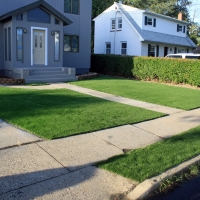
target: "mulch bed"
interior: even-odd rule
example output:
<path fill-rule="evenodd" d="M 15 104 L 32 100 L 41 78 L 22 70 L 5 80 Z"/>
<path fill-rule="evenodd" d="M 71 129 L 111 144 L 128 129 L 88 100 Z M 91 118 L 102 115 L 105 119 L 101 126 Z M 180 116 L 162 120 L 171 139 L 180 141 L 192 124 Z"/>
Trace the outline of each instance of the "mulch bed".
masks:
<path fill-rule="evenodd" d="M 1 84 L 5 85 L 3 84 L 8 85 L 18 85 L 25 84 L 25 80 L 23 79 L 15 79 L 4 76 L 0 76 L 0 84 Z"/>
<path fill-rule="evenodd" d="M 77 80 L 85 80 L 94 78 L 98 77 L 98 74 L 94 72 L 90 72 L 86 74 L 79 75 L 75 76 L 79 79 Z"/>

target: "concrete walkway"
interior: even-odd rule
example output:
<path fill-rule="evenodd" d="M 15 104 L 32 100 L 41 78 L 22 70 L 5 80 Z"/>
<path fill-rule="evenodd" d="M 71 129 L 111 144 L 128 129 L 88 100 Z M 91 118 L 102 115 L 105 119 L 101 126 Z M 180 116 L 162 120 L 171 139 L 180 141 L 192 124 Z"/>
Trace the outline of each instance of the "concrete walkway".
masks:
<path fill-rule="evenodd" d="M 200 109 L 189 111 L 178 111 L 168 116 L 161 118 L 141 123 L 113 128 L 81 135 L 74 136 L 66 138 L 49 141 L 42 140 L 42 139 L 20 130 L 0 120 L 0 199 L 69 199 L 80 200 L 84 199 L 91 200 L 97 199 L 108 200 L 116 200 L 124 197 L 136 187 L 138 183 L 101 169 L 96 168 L 93 164 L 99 161 L 105 160 L 113 156 L 119 155 L 123 154 L 123 149 L 133 149 L 142 148 L 166 138 L 200 125 Z M 43 89 L 62 88 L 62 84 L 52 84 L 54 85 L 42 86 Z M 37 89 L 36 86 L 30 88 Z"/>
<path fill-rule="evenodd" d="M 41 86 L 9 86 L 7 87 L 17 88 L 36 89 L 36 90 L 53 89 L 67 89 L 82 93 L 90 95 L 96 97 L 104 99 L 111 101 L 120 103 L 124 104 L 138 107 L 143 108 L 150 110 L 167 114 L 172 114 L 182 112 L 183 110 L 155 104 L 145 102 L 131 99 L 123 97 L 117 96 L 110 94 L 102 92 L 77 86 L 65 83 L 55 83 L 53 84 Z"/>

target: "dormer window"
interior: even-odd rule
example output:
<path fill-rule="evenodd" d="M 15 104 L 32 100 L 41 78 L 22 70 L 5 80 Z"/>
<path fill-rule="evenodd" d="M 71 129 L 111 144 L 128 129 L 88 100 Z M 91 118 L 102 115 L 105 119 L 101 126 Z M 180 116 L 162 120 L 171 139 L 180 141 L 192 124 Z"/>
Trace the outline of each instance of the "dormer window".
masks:
<path fill-rule="evenodd" d="M 145 25 L 150 26 L 156 27 L 156 18 L 152 18 L 152 17 L 145 16 Z"/>
<path fill-rule="evenodd" d="M 186 27 L 181 25 L 177 24 L 177 32 L 181 32 L 185 33 L 186 29 L 185 31 Z"/>

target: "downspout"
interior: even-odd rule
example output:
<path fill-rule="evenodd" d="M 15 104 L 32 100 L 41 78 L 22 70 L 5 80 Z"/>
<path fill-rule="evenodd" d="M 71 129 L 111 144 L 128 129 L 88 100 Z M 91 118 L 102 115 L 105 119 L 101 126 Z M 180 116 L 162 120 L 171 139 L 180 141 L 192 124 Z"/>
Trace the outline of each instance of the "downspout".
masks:
<path fill-rule="evenodd" d="M 115 53 L 115 39 L 116 35 L 117 21 L 117 13 L 121 13 L 120 12 L 119 10 L 115 12 L 115 27 L 114 40 L 114 55 Z"/>

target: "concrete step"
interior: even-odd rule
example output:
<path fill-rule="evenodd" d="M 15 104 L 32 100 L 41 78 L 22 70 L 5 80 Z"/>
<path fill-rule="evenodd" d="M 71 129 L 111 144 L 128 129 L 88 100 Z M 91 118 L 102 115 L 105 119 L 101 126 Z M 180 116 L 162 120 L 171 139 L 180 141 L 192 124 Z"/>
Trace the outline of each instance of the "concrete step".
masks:
<path fill-rule="evenodd" d="M 31 72 L 30 75 L 30 76 L 45 75 L 61 75 L 65 74 L 66 76 L 67 72 L 65 71 L 33 71 L 35 72 Z"/>
<path fill-rule="evenodd" d="M 42 79 L 45 78 L 43 79 L 48 78 L 65 78 L 72 77 L 72 75 L 66 74 L 45 74 L 41 75 L 33 75 L 26 77 L 29 79 Z"/>
<path fill-rule="evenodd" d="M 39 68 L 31 68 L 30 71 L 31 73 L 36 72 L 49 71 L 62 71 L 63 68 L 61 67 L 41 67 Z"/>
<path fill-rule="evenodd" d="M 48 83 L 63 82 L 69 82 L 78 80 L 77 78 L 72 76 L 69 76 L 65 78 L 34 78 L 36 77 L 29 78 L 31 77 L 27 78 L 26 79 L 26 83 Z"/>

